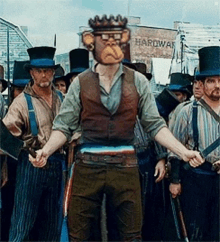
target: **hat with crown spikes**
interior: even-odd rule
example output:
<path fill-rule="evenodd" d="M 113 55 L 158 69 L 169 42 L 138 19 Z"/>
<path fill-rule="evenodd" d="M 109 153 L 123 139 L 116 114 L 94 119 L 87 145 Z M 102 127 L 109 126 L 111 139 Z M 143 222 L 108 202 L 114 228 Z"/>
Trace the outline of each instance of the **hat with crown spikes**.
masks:
<path fill-rule="evenodd" d="M 89 21 L 89 26 L 92 28 L 94 33 L 96 32 L 103 31 L 113 31 L 111 30 L 119 31 L 125 29 L 128 21 L 127 18 L 122 18 L 122 16 L 121 15 L 117 15 L 115 18 L 113 15 L 110 15 L 108 19 L 107 15 L 103 15 L 101 19 L 100 18 L 97 14 L 94 19 L 90 18 Z"/>

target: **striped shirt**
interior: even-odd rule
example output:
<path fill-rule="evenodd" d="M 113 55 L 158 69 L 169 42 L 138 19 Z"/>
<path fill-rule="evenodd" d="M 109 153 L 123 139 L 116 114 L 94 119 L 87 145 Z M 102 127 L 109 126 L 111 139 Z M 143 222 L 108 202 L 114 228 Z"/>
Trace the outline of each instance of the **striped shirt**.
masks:
<path fill-rule="evenodd" d="M 198 100 L 198 139 L 199 145 L 198 147 L 199 151 L 202 151 L 215 141 L 220 135 L 220 122 L 213 117 L 206 109 L 202 103 Z M 193 150 L 195 145 L 193 137 L 192 118 L 192 112 L 193 102 L 183 107 L 183 108 L 178 115 L 173 129 L 173 133 L 176 138 L 189 149 Z M 206 161 L 213 163 L 220 160 L 220 145 L 206 157 Z M 169 155 L 169 159 L 173 158 L 173 157 L 181 159 L 172 152 Z"/>
<path fill-rule="evenodd" d="M 5 104 L 4 99 L 1 93 L 0 94 L 0 118 L 2 119 L 5 115 L 6 111 L 5 108 Z"/>

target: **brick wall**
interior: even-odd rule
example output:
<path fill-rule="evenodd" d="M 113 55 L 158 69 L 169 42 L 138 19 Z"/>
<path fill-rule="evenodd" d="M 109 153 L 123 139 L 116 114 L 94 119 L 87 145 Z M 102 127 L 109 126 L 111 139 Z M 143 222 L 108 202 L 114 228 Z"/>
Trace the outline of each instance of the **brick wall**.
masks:
<path fill-rule="evenodd" d="M 131 61 L 134 62 L 142 62 L 146 64 L 147 66 L 147 71 L 150 72 L 151 70 L 151 58 L 166 58 L 171 59 L 174 46 L 175 39 L 177 32 L 176 30 L 172 29 L 168 29 L 139 26 L 130 26 L 131 34 L 130 47 L 131 57 Z"/>

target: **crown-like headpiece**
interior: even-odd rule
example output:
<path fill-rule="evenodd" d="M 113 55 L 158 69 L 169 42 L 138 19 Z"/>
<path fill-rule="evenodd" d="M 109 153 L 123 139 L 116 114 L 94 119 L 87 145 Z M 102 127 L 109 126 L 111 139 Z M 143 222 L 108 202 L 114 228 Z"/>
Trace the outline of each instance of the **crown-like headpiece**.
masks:
<path fill-rule="evenodd" d="M 122 16 L 121 15 L 117 15 L 116 18 L 112 15 L 110 15 L 108 19 L 106 15 L 103 15 L 101 20 L 97 14 L 94 19 L 89 18 L 89 25 L 93 30 L 93 32 L 115 30 L 121 30 L 126 28 L 126 25 L 128 21 L 127 18 L 122 18 Z"/>

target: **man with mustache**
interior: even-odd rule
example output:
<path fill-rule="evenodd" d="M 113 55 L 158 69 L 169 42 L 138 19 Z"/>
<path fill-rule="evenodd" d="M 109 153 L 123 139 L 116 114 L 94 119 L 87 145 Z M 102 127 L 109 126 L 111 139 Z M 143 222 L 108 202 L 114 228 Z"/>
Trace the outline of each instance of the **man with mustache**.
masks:
<path fill-rule="evenodd" d="M 171 177 L 170 192 L 174 198 L 181 194 L 180 198 L 182 203 L 182 207 L 185 219 L 186 227 L 190 241 L 220 241 L 219 232 L 219 199 L 220 149 L 220 145 L 206 157 L 206 162 L 196 168 L 186 168 L 176 155 L 171 153 L 169 159 L 171 163 Z M 197 80 L 201 80 L 201 84 L 203 88 L 203 96 L 199 101 L 186 105 L 178 115 L 173 131 L 175 137 L 190 149 L 195 149 L 202 151 L 216 140 L 220 135 L 220 131 L 219 127 L 220 123 L 220 46 L 211 46 L 205 47 L 199 50 L 200 71 L 196 78 Z M 194 125 L 194 124 L 198 127 L 197 133 Z M 194 116 L 195 110 L 197 110 L 196 116 Z"/>
<path fill-rule="evenodd" d="M 92 32 L 87 31 L 82 34 L 82 40 L 85 46 L 92 52 L 97 63 L 92 68 L 85 71 L 76 77 L 71 84 L 60 111 L 54 122 L 53 133 L 49 141 L 42 150 L 37 151 L 38 155 L 35 161 L 30 157 L 32 161 L 41 166 L 47 162 L 47 158 L 62 144 L 67 141 L 80 125 L 82 129 L 82 134 L 75 158 L 75 173 L 70 202 L 68 218 L 69 228 L 69 236 L 71 241 L 100 240 L 100 238 L 91 238 L 92 231 L 99 226 L 100 210 L 104 192 L 106 195 L 107 203 L 111 203 L 112 213 L 115 217 L 116 225 L 119 231 L 118 241 L 141 241 L 142 213 L 139 174 L 137 160 L 134 147 L 134 129 L 137 114 L 145 131 L 159 142 L 175 152 L 187 162 L 188 160 L 194 167 L 203 162 L 198 152 L 188 150 L 172 136 L 163 119 L 159 116 L 153 95 L 150 90 L 148 81 L 145 76 L 122 65 L 122 61 L 124 57 L 123 50 L 130 37 L 130 31 L 126 28 L 127 20 L 119 15 L 115 18 L 113 15 L 108 18 L 104 15 L 101 19 L 97 16 L 89 21 Z"/>
<path fill-rule="evenodd" d="M 39 163 L 36 164 L 29 161 L 27 150 L 21 150 L 17 163 L 15 193 L 14 204 L 9 235 L 9 241 L 17 242 L 24 241 L 57 241 L 60 239 L 61 227 L 61 208 L 60 199 L 62 195 L 62 168 L 65 164 L 65 159 L 62 150 L 57 150 L 48 160 L 48 165 L 44 169 L 40 169 Z M 11 104 L 7 113 L 3 120 L 4 124 L 14 136 L 24 141 L 29 147 L 36 150 L 43 147 L 49 138 L 52 130 L 52 123 L 60 108 L 61 104 L 61 93 L 56 91 L 52 83 L 55 71 L 60 65 L 55 65 L 54 57 L 56 48 L 44 46 L 30 48 L 27 51 L 31 60 L 24 64 L 19 68 L 25 68 L 30 75 L 30 82 L 24 74 L 17 80 L 18 74 L 14 75 L 16 82 L 22 84 L 29 82 L 25 87 L 22 93 L 17 96 Z"/>

